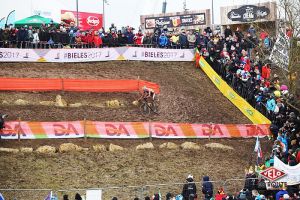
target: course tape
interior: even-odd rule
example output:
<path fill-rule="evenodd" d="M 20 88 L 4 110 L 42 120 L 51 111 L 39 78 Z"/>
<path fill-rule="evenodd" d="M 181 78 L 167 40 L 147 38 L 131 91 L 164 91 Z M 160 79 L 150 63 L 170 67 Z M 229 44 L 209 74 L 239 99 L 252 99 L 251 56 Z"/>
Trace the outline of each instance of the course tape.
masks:
<path fill-rule="evenodd" d="M 200 59 L 195 58 L 197 59 L 195 60 L 199 60 L 199 64 L 201 68 L 225 97 L 231 101 L 250 121 L 254 124 L 271 124 L 271 121 L 268 119 L 258 111 L 251 106 L 248 102 L 241 97 L 223 80 L 212 68 L 206 61 L 202 56 Z"/>
<path fill-rule="evenodd" d="M 0 78 L 0 91 L 63 91 L 86 92 L 128 92 L 139 91 L 144 86 L 148 86 L 146 87 L 151 88 L 156 92 L 154 93 L 159 93 L 159 86 L 158 84 L 142 80 L 91 80 L 69 79 L 52 79 L 30 78 Z"/>
<path fill-rule="evenodd" d="M 36 139 L 59 138 L 81 138 L 85 137 L 90 138 L 117 138 L 122 139 L 151 138 L 149 137 L 158 138 L 174 139 L 185 138 L 246 138 L 259 136 L 262 137 L 270 135 L 269 125 L 239 124 L 192 124 L 176 123 L 146 122 L 109 122 L 87 121 L 77 121 L 55 122 L 37 122 L 15 121 L 5 122 L 5 129 L 2 130 L 1 135 L 1 139 Z"/>
<path fill-rule="evenodd" d="M 107 48 L 75 49 L 29 49 L 7 48 L 0 48 L 0 62 L 62 62 L 89 62 L 102 61 L 125 60 L 148 61 L 194 61 L 194 53 L 193 49 L 168 49 L 154 48 L 132 47 L 116 47 L 114 48 Z"/>

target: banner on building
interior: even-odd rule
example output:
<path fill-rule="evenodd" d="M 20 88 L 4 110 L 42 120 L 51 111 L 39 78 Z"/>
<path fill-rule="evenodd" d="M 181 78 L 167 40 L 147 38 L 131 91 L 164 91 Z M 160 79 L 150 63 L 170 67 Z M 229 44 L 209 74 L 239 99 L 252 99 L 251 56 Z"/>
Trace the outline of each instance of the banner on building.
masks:
<path fill-rule="evenodd" d="M 147 138 L 151 137 L 156 138 L 176 139 L 185 138 L 245 138 L 261 136 L 260 137 L 268 136 L 270 132 L 269 129 L 269 125 L 264 125 L 242 124 L 238 125 L 230 124 L 191 124 L 175 123 L 145 122 L 108 122 L 86 121 L 53 122 L 34 122 L 13 121 L 5 123 L 5 129 L 2 130 L 1 135 L 1 139 L 35 139 L 58 138 L 81 138 L 85 137 L 92 138 L 111 138 L 128 139 Z"/>
<path fill-rule="evenodd" d="M 78 12 L 79 27 L 77 27 L 81 30 L 91 30 L 89 29 L 99 30 L 101 27 L 102 29 L 102 18 L 103 18 L 102 14 L 85 12 Z M 68 25 L 72 24 L 73 22 L 76 27 L 77 25 L 77 12 L 75 11 L 65 10 L 61 10 L 61 21 Z"/>
<path fill-rule="evenodd" d="M 192 49 L 166 49 L 154 48 L 132 47 L 118 47 L 114 48 L 102 48 L 80 49 L 28 49 L 6 48 L 0 48 L 0 62 L 88 62 L 103 61 L 126 60 L 151 61 L 193 61 L 194 57 L 194 53 Z"/>
<path fill-rule="evenodd" d="M 150 17 L 146 17 L 145 20 L 145 28 L 148 29 L 152 29 L 156 27 L 157 24 L 160 27 L 167 26 L 168 28 L 172 28 L 186 26 L 205 25 L 206 23 L 206 18 L 205 13 L 192 13 L 190 14 L 185 14 L 168 16 Z"/>

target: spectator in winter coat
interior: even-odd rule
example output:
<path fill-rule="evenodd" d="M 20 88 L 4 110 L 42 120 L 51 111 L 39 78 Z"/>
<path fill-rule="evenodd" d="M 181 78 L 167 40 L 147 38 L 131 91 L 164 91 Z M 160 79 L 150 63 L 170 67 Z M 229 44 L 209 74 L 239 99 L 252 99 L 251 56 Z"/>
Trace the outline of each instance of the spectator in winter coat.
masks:
<path fill-rule="evenodd" d="M 22 28 L 17 32 L 17 39 L 19 42 L 23 42 L 28 40 L 28 32 L 24 27 L 20 27 Z"/>
<path fill-rule="evenodd" d="M 230 27 L 231 26 L 227 26 L 225 30 L 224 31 L 225 38 L 229 38 L 228 37 L 233 35 L 231 30 Z"/>
<path fill-rule="evenodd" d="M 270 77 L 271 72 L 270 65 L 271 64 L 266 64 L 266 65 L 262 67 L 262 73 L 261 74 L 262 78 L 267 79 L 271 78 Z"/>
<path fill-rule="evenodd" d="M 226 198 L 226 194 L 224 192 L 223 188 L 220 188 L 217 192 L 217 194 L 215 196 L 215 200 L 224 200 L 222 199 Z"/>
<path fill-rule="evenodd" d="M 202 190 L 203 195 L 204 193 L 205 199 L 206 200 L 210 200 L 213 196 L 213 186 L 212 182 L 209 181 L 209 176 L 205 176 L 203 177 Z"/>
<path fill-rule="evenodd" d="M 183 29 L 179 37 L 179 44 L 181 48 L 187 48 L 188 46 L 188 44 L 187 35 L 186 35 L 184 30 Z"/>
<path fill-rule="evenodd" d="M 82 198 L 80 194 L 78 193 L 76 193 L 75 198 L 75 200 L 82 200 Z"/>
<path fill-rule="evenodd" d="M 163 48 L 166 47 L 167 47 L 168 43 L 168 39 L 166 35 L 164 34 L 166 33 L 162 33 L 159 38 L 159 47 Z"/>
<path fill-rule="evenodd" d="M 152 43 L 152 38 L 149 31 L 145 33 L 147 34 L 143 37 L 142 42 L 142 44 L 147 45 L 151 45 Z"/>
<path fill-rule="evenodd" d="M 194 200 L 194 197 L 195 199 L 197 193 L 196 184 L 194 182 L 193 176 L 191 175 L 189 175 L 186 180 L 188 182 L 183 186 L 182 195 L 184 200 Z"/>
<path fill-rule="evenodd" d="M 102 40 L 98 33 L 98 31 L 96 31 L 94 32 L 93 43 L 94 47 L 98 48 L 102 46 Z"/>
<path fill-rule="evenodd" d="M 194 48 L 196 40 L 196 38 L 195 33 L 194 35 L 192 31 L 190 31 L 187 36 L 187 38 L 189 45 L 188 43 L 189 47 L 190 48 Z"/>
<path fill-rule="evenodd" d="M 126 31 L 125 35 L 127 38 L 127 43 L 129 44 L 133 44 L 134 42 L 134 38 L 133 40 L 134 36 L 134 35 L 132 31 L 132 28 L 129 27 L 127 30 L 127 33 Z"/>
<path fill-rule="evenodd" d="M 142 45 L 143 35 L 141 30 L 137 31 L 139 32 L 134 36 L 134 44 L 137 45 Z"/>

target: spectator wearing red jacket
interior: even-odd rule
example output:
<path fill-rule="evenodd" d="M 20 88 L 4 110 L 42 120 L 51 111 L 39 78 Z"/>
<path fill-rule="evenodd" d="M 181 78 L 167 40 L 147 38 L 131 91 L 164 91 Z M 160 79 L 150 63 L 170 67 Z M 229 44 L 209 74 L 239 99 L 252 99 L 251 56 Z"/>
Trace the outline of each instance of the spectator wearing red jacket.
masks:
<path fill-rule="evenodd" d="M 94 32 L 93 43 L 96 48 L 98 48 L 102 46 L 102 40 L 100 36 L 99 35 L 98 31 L 96 31 Z"/>
<path fill-rule="evenodd" d="M 82 43 L 86 43 L 84 44 L 88 43 L 88 40 L 86 39 L 88 39 L 86 34 L 87 33 L 83 32 L 82 31 L 81 38 Z"/>
<path fill-rule="evenodd" d="M 139 32 L 134 36 L 134 44 L 137 45 L 142 45 L 143 35 L 141 30 L 137 31 Z"/>
<path fill-rule="evenodd" d="M 262 78 L 267 79 L 271 78 L 270 77 L 271 72 L 270 65 L 271 64 L 267 64 L 263 66 L 262 69 L 262 73 L 261 74 Z"/>
<path fill-rule="evenodd" d="M 227 197 L 225 193 L 224 192 L 223 188 L 220 188 L 217 192 L 217 194 L 215 196 L 215 200 L 222 200 L 226 198 Z"/>
<path fill-rule="evenodd" d="M 86 39 L 89 46 L 93 46 L 94 44 L 93 45 L 94 36 L 92 31 L 89 31 L 88 35 L 87 33 L 87 38 Z"/>

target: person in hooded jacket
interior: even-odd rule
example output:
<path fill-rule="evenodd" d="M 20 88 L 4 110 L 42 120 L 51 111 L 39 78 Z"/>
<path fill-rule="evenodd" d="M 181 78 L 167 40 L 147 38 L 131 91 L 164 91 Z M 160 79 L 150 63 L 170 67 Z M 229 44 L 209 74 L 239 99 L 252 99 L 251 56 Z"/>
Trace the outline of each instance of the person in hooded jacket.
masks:
<path fill-rule="evenodd" d="M 197 192 L 196 185 L 194 182 L 193 176 L 192 175 L 188 175 L 187 180 L 186 178 L 187 183 L 183 185 L 182 195 L 184 200 L 193 200 L 196 196 Z"/>
<path fill-rule="evenodd" d="M 205 199 L 206 200 L 210 200 L 213 196 L 213 185 L 211 181 L 210 183 L 209 176 L 205 176 L 203 177 L 202 190 L 203 195 L 204 193 Z"/>

